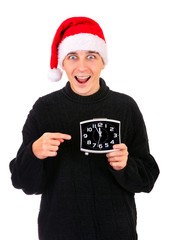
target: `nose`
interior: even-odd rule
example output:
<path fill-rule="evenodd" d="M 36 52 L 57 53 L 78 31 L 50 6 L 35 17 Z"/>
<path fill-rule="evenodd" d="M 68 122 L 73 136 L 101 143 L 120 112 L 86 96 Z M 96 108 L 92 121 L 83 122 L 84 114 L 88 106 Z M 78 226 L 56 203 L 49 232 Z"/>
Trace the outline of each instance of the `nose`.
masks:
<path fill-rule="evenodd" d="M 86 70 L 87 69 L 87 65 L 85 60 L 84 59 L 80 59 L 78 62 L 77 69 L 82 72 Z"/>

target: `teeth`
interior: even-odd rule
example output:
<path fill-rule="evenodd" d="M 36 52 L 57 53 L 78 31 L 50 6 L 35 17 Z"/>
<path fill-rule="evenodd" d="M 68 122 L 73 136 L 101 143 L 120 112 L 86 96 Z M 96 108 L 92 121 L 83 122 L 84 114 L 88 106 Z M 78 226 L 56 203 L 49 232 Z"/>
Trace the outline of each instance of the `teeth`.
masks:
<path fill-rule="evenodd" d="M 90 76 L 83 77 L 77 76 L 75 76 L 79 79 L 83 79 L 82 80 L 89 78 Z"/>

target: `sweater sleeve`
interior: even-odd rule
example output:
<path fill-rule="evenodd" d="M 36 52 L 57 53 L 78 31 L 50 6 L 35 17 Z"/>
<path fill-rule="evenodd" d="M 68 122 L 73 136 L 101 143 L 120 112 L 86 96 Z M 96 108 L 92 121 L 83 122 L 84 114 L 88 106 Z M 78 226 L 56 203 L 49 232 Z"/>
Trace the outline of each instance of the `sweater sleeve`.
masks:
<path fill-rule="evenodd" d="M 32 145 L 34 141 L 38 139 L 41 135 L 40 122 L 39 118 L 42 114 L 40 110 L 40 100 L 38 100 L 33 107 L 33 108 L 30 112 L 24 125 L 22 133 L 23 137 L 23 142 L 19 150 L 18 151 L 16 158 L 11 161 L 10 164 L 11 178 L 13 186 L 18 189 L 22 189 L 26 194 L 40 194 L 42 193 L 46 183 L 46 178 L 44 170 L 44 160 L 39 160 L 41 159 L 36 158 L 32 151 Z"/>
<path fill-rule="evenodd" d="M 125 168 L 119 171 L 114 170 L 110 165 L 109 169 L 118 183 L 126 190 L 133 193 L 144 192 L 149 192 L 151 191 L 158 176 L 160 171 L 158 165 L 153 157 L 150 153 L 148 141 L 147 133 L 143 117 L 136 103 L 132 100 L 132 104 L 130 107 L 130 111 L 129 115 L 131 115 L 127 133 L 127 141 L 125 141 L 126 146 L 127 144 L 129 154 L 127 164 Z"/>

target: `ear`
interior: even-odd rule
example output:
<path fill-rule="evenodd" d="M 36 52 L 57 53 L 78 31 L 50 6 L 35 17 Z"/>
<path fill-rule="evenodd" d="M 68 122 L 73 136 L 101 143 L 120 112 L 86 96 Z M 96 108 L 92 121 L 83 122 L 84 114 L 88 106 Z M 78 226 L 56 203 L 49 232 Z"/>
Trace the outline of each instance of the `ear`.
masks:
<path fill-rule="evenodd" d="M 64 61 L 63 59 L 62 66 L 61 67 L 63 71 L 65 71 L 64 66 Z"/>
<path fill-rule="evenodd" d="M 102 69 L 101 67 L 102 71 L 105 67 L 105 64 L 102 58 Z"/>
<path fill-rule="evenodd" d="M 103 58 L 101 56 L 102 62 L 102 69 L 101 67 L 102 71 L 105 67 L 105 64 Z"/>

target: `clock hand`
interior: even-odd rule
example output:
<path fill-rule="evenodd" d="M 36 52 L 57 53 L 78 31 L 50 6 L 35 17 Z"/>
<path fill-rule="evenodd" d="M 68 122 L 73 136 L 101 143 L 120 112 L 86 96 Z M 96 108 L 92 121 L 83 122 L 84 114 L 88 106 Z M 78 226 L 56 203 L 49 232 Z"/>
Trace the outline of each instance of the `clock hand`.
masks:
<path fill-rule="evenodd" d="M 98 131 L 99 135 L 98 145 L 97 143 L 98 147 L 102 136 L 102 132 L 100 127 L 99 129 L 99 133 Z"/>
<path fill-rule="evenodd" d="M 100 140 L 102 136 L 102 132 L 100 127 L 98 131 L 98 129 L 95 125 L 95 127 L 99 135 L 99 137 L 98 141 L 97 146 L 99 146 Z"/>
<path fill-rule="evenodd" d="M 99 130 L 99 136 L 102 136 L 102 132 L 100 127 Z"/>
<path fill-rule="evenodd" d="M 100 141 L 101 137 L 101 135 L 99 135 L 99 138 L 97 146 L 99 146 Z"/>
<path fill-rule="evenodd" d="M 96 129 L 99 135 L 100 135 L 100 133 L 97 127 L 95 126 Z"/>
<path fill-rule="evenodd" d="M 95 127 L 99 135 L 99 137 L 102 133 L 101 129 L 100 127 L 98 131 L 98 129 L 95 125 Z"/>

